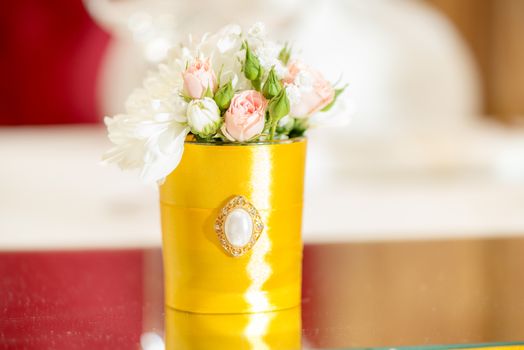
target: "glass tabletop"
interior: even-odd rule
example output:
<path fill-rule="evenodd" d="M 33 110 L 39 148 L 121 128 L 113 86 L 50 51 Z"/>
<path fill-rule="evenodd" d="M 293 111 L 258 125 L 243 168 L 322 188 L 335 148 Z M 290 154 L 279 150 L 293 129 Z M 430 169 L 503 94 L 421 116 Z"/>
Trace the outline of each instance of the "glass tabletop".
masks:
<path fill-rule="evenodd" d="M 164 308 L 161 248 L 4 252 L 0 253 L 0 349 L 132 349 L 157 350 L 166 348 L 163 340 L 170 337 L 187 349 L 222 349 L 227 344 L 236 344 L 229 349 L 289 349 L 300 345 L 305 349 L 413 348 L 418 349 L 466 348 L 490 346 L 524 348 L 524 238 L 497 238 L 460 240 L 306 244 L 304 250 L 302 306 L 298 308 L 269 313 L 236 315 L 197 315 Z"/>

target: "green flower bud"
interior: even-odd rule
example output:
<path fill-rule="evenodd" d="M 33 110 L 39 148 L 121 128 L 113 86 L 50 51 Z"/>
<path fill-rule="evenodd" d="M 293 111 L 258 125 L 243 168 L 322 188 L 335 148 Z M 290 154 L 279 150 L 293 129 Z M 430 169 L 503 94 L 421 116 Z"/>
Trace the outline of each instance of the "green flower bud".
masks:
<path fill-rule="evenodd" d="M 248 80 L 253 81 L 262 76 L 263 72 L 259 61 L 257 56 L 252 53 L 246 41 L 245 43 L 246 53 L 244 65 L 244 72 L 245 76 Z"/>
<path fill-rule="evenodd" d="M 291 48 L 287 46 L 289 45 L 286 43 L 284 47 L 281 50 L 278 57 L 281 62 L 285 65 L 287 65 L 289 61 L 291 54 Z"/>
<path fill-rule="evenodd" d="M 264 96 L 268 99 L 270 99 L 278 95 L 282 89 L 282 85 L 277 76 L 274 70 L 274 68 L 271 68 L 267 79 L 263 86 L 263 87 L 262 91 Z"/>
<path fill-rule="evenodd" d="M 290 110 L 290 103 L 286 93 L 286 89 L 282 88 L 278 95 L 271 99 L 268 106 L 269 118 L 270 116 L 271 129 L 269 137 L 270 141 L 274 139 L 275 134 L 278 123 L 281 118 L 289 114 Z"/>
<path fill-rule="evenodd" d="M 231 81 L 226 84 L 220 87 L 216 93 L 214 97 L 214 99 L 220 110 L 224 111 L 228 109 L 232 99 L 234 95 L 234 90 Z"/>
<path fill-rule="evenodd" d="M 278 95 L 271 99 L 269 103 L 268 109 L 270 117 L 271 122 L 276 124 L 281 118 L 289 114 L 290 110 L 290 103 L 286 93 L 286 90 L 282 88 L 278 94 Z"/>

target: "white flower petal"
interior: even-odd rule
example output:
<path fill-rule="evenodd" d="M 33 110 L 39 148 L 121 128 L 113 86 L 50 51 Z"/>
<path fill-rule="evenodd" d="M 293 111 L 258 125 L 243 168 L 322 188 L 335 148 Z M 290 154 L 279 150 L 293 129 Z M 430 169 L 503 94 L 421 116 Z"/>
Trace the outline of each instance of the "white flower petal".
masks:
<path fill-rule="evenodd" d="M 221 54 L 239 47 L 241 44 L 241 35 L 242 31 L 239 25 L 230 25 L 223 28 L 218 34 L 216 40 L 216 46 Z"/>
<path fill-rule="evenodd" d="M 143 155 L 145 147 L 143 143 L 136 141 L 118 145 L 112 148 L 103 155 L 102 160 L 106 163 L 116 163 L 120 168 L 124 170 L 142 168 L 143 164 Z"/>
<path fill-rule="evenodd" d="M 248 35 L 253 37 L 260 38 L 265 38 L 267 34 L 267 31 L 265 26 L 264 23 L 260 22 L 256 22 L 248 31 Z"/>
<path fill-rule="evenodd" d="M 156 182 L 161 181 L 177 167 L 181 159 L 183 152 L 185 138 L 189 131 L 188 127 L 181 129 L 175 129 L 175 131 L 179 131 L 179 133 L 175 138 L 171 138 L 171 142 L 167 145 L 163 145 L 168 153 L 155 153 L 153 157 L 150 157 L 144 165 L 140 177 L 146 182 Z M 152 156 L 152 152 L 148 155 Z"/>

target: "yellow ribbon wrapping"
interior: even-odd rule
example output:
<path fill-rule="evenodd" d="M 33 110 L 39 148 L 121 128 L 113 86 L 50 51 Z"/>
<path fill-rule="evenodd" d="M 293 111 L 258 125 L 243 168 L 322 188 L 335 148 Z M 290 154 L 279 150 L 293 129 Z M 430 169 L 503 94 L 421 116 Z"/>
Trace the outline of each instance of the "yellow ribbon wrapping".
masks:
<path fill-rule="evenodd" d="M 248 144 L 227 144 L 217 145 L 186 142 L 183 157 L 179 165 L 166 179 L 160 189 L 166 305 L 176 309 L 199 313 L 236 313 L 263 312 L 295 307 L 300 304 L 302 247 L 301 232 L 304 172 L 306 149 L 305 138 L 270 143 Z M 215 222 L 223 206 L 234 197 L 239 195 L 244 197 L 258 210 L 265 228 L 251 249 L 242 256 L 232 257 L 222 246 L 215 230 Z"/>

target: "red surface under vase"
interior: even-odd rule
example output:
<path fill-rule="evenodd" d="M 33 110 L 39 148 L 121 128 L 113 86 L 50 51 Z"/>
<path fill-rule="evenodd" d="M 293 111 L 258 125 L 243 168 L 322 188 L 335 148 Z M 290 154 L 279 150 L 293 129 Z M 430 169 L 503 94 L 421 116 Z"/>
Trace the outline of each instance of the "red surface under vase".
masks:
<path fill-rule="evenodd" d="M 31 350 L 54 349 L 135 349 L 142 331 L 143 321 L 144 250 L 45 252 L 32 252 L 0 253 L 0 274 L 2 281 L 0 292 L 0 349 L 27 349 Z"/>

